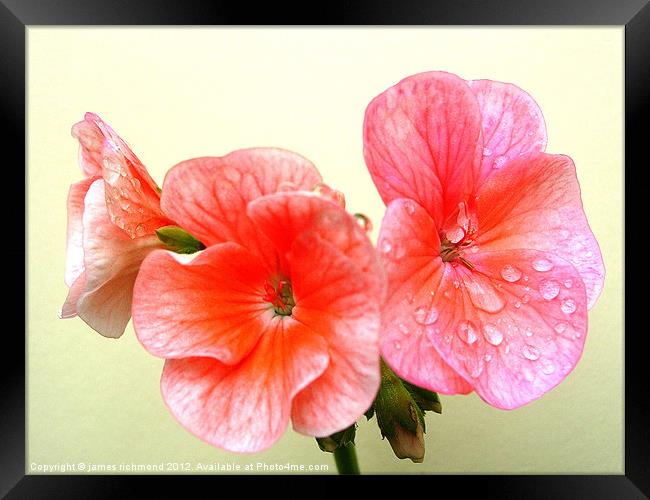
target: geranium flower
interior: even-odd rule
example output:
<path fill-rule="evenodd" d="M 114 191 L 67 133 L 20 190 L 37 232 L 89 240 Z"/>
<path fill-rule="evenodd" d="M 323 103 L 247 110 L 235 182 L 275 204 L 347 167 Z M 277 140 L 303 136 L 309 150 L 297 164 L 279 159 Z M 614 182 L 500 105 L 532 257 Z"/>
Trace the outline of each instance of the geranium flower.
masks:
<path fill-rule="evenodd" d="M 371 405 L 379 385 L 379 315 L 384 283 L 379 261 L 361 226 L 340 205 L 340 196 L 324 188 L 325 197 L 311 192 L 322 180 L 313 165 L 301 156 L 278 149 L 251 149 L 234 152 L 222 158 L 199 158 L 180 163 L 166 175 L 161 202 L 164 212 L 208 247 L 189 259 L 165 250 L 154 251 L 144 260 L 134 288 L 133 318 L 137 337 L 150 353 L 166 359 L 161 380 L 162 396 L 173 416 L 192 433 L 210 444 L 233 451 L 254 452 L 271 446 L 282 434 L 291 418 L 295 431 L 312 436 L 325 436 L 349 426 Z"/>
<path fill-rule="evenodd" d="M 65 281 L 70 288 L 67 298 L 60 312 L 62 319 L 78 316 L 99 333 L 107 337 L 121 337 L 130 318 L 132 288 L 141 262 L 150 251 L 161 246 L 154 229 L 171 223 L 160 211 L 160 196 L 155 183 L 142 164 L 122 139 L 94 113 L 86 113 L 84 120 L 72 126 L 72 135 L 80 141 L 79 162 L 86 179 L 71 185 L 68 197 L 68 218 Z"/>
<path fill-rule="evenodd" d="M 364 155 L 369 171 L 387 207 L 377 244 L 390 282 L 381 335 L 381 353 L 398 375 L 417 385 L 446 394 L 476 392 L 488 404 L 509 410 L 534 400 L 561 382 L 581 357 L 587 331 L 587 309 L 593 306 L 603 287 L 604 269 L 599 248 L 584 215 L 574 164 L 568 156 L 545 154 L 546 132 L 541 111 L 530 96 L 514 85 L 486 80 L 465 81 L 450 73 L 430 72 L 408 77 L 375 98 L 366 109 L 364 128 Z"/>

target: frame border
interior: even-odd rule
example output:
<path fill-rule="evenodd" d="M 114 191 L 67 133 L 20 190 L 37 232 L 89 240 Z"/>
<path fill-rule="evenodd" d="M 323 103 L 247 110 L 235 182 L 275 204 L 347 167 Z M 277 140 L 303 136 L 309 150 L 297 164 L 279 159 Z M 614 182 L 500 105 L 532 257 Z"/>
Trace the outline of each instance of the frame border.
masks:
<path fill-rule="evenodd" d="M 5 146 L 25 168 L 22 178 L 25 210 L 27 197 L 25 153 L 25 69 L 26 27 L 32 25 L 304 25 L 625 25 L 625 217 L 633 220 L 648 209 L 640 204 L 644 194 L 633 196 L 630 191 L 641 188 L 639 173 L 648 162 L 644 147 L 647 140 L 644 123 L 650 112 L 650 0 L 440 0 L 434 3 L 411 0 L 377 3 L 370 0 L 339 0 L 320 5 L 292 8 L 274 4 L 227 3 L 222 1 L 124 0 L 101 1 L 79 0 L 0 0 L 0 100 L 6 124 Z M 650 400 L 647 396 L 647 364 L 642 335 L 625 338 L 625 475 L 603 476 L 486 476 L 462 477 L 438 475 L 408 479 L 436 490 L 445 486 L 495 493 L 501 498 L 618 498 L 650 498 Z M 172 478 L 163 476 L 41 476 L 25 474 L 25 341 L 7 334 L 5 352 L 9 353 L 0 368 L 0 496 L 23 498 L 113 497 L 121 492 L 129 497 L 158 490 L 169 493 Z M 629 293 L 638 274 L 625 267 L 625 325 L 633 324 L 633 315 L 645 307 L 644 293 Z M 14 265 L 15 283 L 25 282 L 27 275 L 25 240 L 17 244 L 12 240 L 8 258 L 23 256 L 25 264 L 23 273 Z M 185 495 L 191 480 L 193 488 L 200 484 L 214 488 L 212 476 L 179 476 Z M 292 487 L 314 476 L 265 476 L 279 486 Z M 639 246 L 625 245 L 625 262 L 644 262 Z M 26 231 L 27 216 L 8 221 L 10 234 Z M 373 485 L 383 485 L 389 476 L 372 476 Z M 27 331 L 27 297 L 25 293 L 23 331 Z M 350 477 L 332 475 L 333 481 L 353 481 Z M 220 483 L 233 481 L 237 476 L 219 476 Z M 12 299 L 18 311 L 20 301 L 17 293 Z"/>

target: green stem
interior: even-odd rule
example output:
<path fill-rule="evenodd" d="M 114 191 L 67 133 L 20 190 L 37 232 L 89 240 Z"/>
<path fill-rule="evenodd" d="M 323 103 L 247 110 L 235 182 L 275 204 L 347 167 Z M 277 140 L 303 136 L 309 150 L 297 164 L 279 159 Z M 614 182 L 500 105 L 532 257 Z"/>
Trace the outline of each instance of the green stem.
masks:
<path fill-rule="evenodd" d="M 340 474 L 355 475 L 360 475 L 359 465 L 357 460 L 356 451 L 354 443 L 350 443 L 344 446 L 339 446 L 334 452 L 334 457 L 339 475 Z"/>

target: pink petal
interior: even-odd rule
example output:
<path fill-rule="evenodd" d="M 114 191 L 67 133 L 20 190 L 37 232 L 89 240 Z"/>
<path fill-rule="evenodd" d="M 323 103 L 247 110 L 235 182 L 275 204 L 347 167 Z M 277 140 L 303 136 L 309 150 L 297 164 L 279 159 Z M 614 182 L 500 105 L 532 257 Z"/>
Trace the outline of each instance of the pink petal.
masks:
<path fill-rule="evenodd" d="M 344 256 L 340 250 L 315 232 L 306 232 L 294 240 L 290 253 L 292 283 L 296 304 L 293 309 L 293 318 L 326 339 L 329 356 L 329 365 L 322 375 L 299 393 L 293 401 L 292 418 L 295 431 L 314 436 L 326 436 L 347 427 L 356 421 L 371 405 L 377 392 L 380 380 L 378 339 L 381 301 L 379 296 L 366 286 L 363 275 L 352 260 Z"/>
<path fill-rule="evenodd" d="M 165 213 L 206 245 L 230 241 L 239 243 L 269 260 L 274 258 L 274 254 L 269 252 L 269 243 L 251 223 L 246 214 L 246 206 L 248 202 L 262 196 L 284 190 L 311 190 L 321 179 L 318 172 L 311 162 L 297 154 L 274 148 L 257 148 L 235 151 L 223 157 L 206 157 L 184 161 L 172 168 L 166 175 L 161 203 Z"/>
<path fill-rule="evenodd" d="M 482 184 L 495 170 L 501 168 L 509 161 L 521 155 L 533 152 L 540 152 L 545 149 L 547 140 L 545 124 L 542 112 L 531 96 L 515 85 L 487 80 L 474 80 L 467 82 L 477 99 L 482 118 L 483 157 L 478 185 Z"/>
<path fill-rule="evenodd" d="M 475 267 L 473 271 L 462 265 L 446 264 L 436 294 L 426 308 L 426 315 L 434 315 L 438 318 L 426 332 L 426 337 L 435 347 L 446 362 L 472 385 L 481 398 L 493 406 L 505 409 L 517 408 L 538 398 L 561 382 L 578 362 L 583 349 L 587 327 L 587 311 L 585 290 L 576 270 L 570 263 L 546 253 L 532 250 L 513 250 L 500 252 L 479 252 L 468 258 Z M 540 271 L 539 262 L 547 263 L 544 271 Z M 573 284 L 569 289 L 563 284 L 570 279 Z"/>
<path fill-rule="evenodd" d="M 184 264 L 177 260 L 175 254 L 163 250 L 154 252 L 144 261 L 134 290 L 133 309 L 134 327 L 139 340 L 152 355 L 168 358 L 178 358 L 192 356 L 212 357 L 226 364 L 236 364 L 251 351 L 273 316 L 272 307 L 261 298 L 264 293 L 264 282 L 268 275 L 258 258 L 237 244 L 225 243 L 209 247 L 188 263 Z"/>
<path fill-rule="evenodd" d="M 85 272 L 83 270 L 71 284 L 65 301 L 59 313 L 59 318 L 64 319 L 75 317 L 77 316 L 77 304 L 81 295 L 85 289 L 86 279 Z"/>
<path fill-rule="evenodd" d="M 156 184 L 140 161 L 122 139 L 98 116 L 92 113 L 86 113 L 84 120 L 73 127 L 73 135 L 80 140 L 80 160 L 82 168 L 87 175 L 102 175 L 106 183 L 106 204 L 112 221 L 133 238 L 152 234 L 157 228 L 171 223 L 160 211 L 160 199 Z"/>
<path fill-rule="evenodd" d="M 68 196 L 67 205 L 67 241 L 66 250 L 65 283 L 70 287 L 83 271 L 84 267 L 83 234 L 83 221 L 84 199 L 90 186 L 98 177 L 90 177 L 71 185 Z"/>
<path fill-rule="evenodd" d="M 385 360 L 399 376 L 419 386 L 445 394 L 465 394 L 472 391 L 472 387 L 443 360 L 427 336 L 428 331 L 434 332 L 438 327 L 438 312 L 430 309 L 431 303 L 443 293 L 439 288 L 444 272 L 444 266 L 440 257 L 440 243 L 434 222 L 424 209 L 412 200 L 397 199 L 389 204 L 383 220 L 378 241 L 378 247 L 388 278 L 389 287 L 388 296 L 383 311 L 381 338 L 381 351 Z"/>
<path fill-rule="evenodd" d="M 491 176 L 477 193 L 477 211 L 479 223 L 479 236 L 475 242 L 482 251 L 518 249 L 535 249 L 550 253 L 570 262 L 577 270 L 586 288 L 589 309 L 593 306 L 602 290 L 605 270 L 598 244 L 589 226 L 583 208 L 574 164 L 569 157 L 561 155 L 540 154 L 517 158 Z"/>
<path fill-rule="evenodd" d="M 161 246 L 156 236 L 147 236 L 133 240 L 111 222 L 105 204 L 104 181 L 96 180 L 90 187 L 85 198 L 85 208 L 83 216 L 83 237 L 85 280 L 84 291 L 80 294 L 77 304 L 77 313 L 84 321 L 101 334 L 108 337 L 118 337 L 122 335 L 131 315 L 131 302 L 133 285 L 142 261 L 151 250 Z"/>
<path fill-rule="evenodd" d="M 281 258 L 285 259 L 295 240 L 301 235 L 307 232 L 316 234 L 336 247 L 341 253 L 352 261 L 357 270 L 361 272 L 371 293 L 379 297 L 383 296 L 385 285 L 385 277 L 373 247 L 365 232 L 354 218 L 332 200 L 310 193 L 279 193 L 258 198 L 247 205 L 247 213 L 255 225 L 256 231 L 264 233 L 277 250 Z"/>
<path fill-rule="evenodd" d="M 476 98 L 465 81 L 454 75 L 442 72 L 427 72 L 408 77 L 373 99 L 366 110 L 364 126 L 364 156 L 371 175 L 385 203 L 397 198 L 410 198 L 422 205 L 440 228 L 446 214 L 453 210 L 466 194 L 472 192 L 479 173 L 483 149 L 481 141 L 481 116 Z"/>
<path fill-rule="evenodd" d="M 328 362 L 327 348 L 323 339 L 317 334 L 288 317 L 275 316 L 268 324 L 267 328 L 253 352 L 238 365 L 229 366 L 211 358 L 198 358 L 172 359 L 166 361 L 161 383 L 163 397 L 174 417 L 193 434 L 210 444 L 237 452 L 255 452 L 268 448 L 277 441 L 286 429 L 290 416 L 292 397 L 322 373 Z"/>

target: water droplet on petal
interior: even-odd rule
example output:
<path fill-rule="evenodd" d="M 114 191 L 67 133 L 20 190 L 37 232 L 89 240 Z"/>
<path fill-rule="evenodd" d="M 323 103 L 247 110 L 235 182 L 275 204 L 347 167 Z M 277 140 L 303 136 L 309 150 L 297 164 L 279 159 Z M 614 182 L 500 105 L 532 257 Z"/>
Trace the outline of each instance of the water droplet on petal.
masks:
<path fill-rule="evenodd" d="M 561 310 L 566 314 L 571 314 L 575 311 L 577 307 L 575 301 L 571 299 L 566 299 L 562 301 L 561 306 Z"/>
<path fill-rule="evenodd" d="M 487 341 L 492 345 L 497 346 L 501 344 L 503 340 L 503 335 L 501 331 L 494 325 L 488 322 L 484 327 L 484 335 Z"/>
<path fill-rule="evenodd" d="M 473 253 L 477 253 L 479 251 L 479 247 L 475 245 L 473 245 L 470 250 L 472 254 Z"/>
<path fill-rule="evenodd" d="M 135 233 L 137 237 L 140 237 L 145 235 L 146 231 L 146 227 L 142 224 L 138 224 L 135 229 Z"/>
<path fill-rule="evenodd" d="M 541 258 L 534 261 L 533 260 L 532 267 L 537 271 L 542 272 L 546 272 L 550 270 L 554 267 L 553 263 L 547 259 L 543 258 Z"/>
<path fill-rule="evenodd" d="M 564 281 L 564 286 L 569 289 L 570 288 L 573 286 L 573 281 L 572 279 L 568 279 Z"/>
<path fill-rule="evenodd" d="M 522 297 L 521 301 L 523 304 L 527 304 L 530 300 L 530 296 L 526 294 Z"/>
<path fill-rule="evenodd" d="M 396 350 L 400 350 L 401 348 L 401 343 L 398 341 L 394 341 L 394 347 Z"/>
<path fill-rule="evenodd" d="M 556 281 L 552 280 L 547 280 L 545 279 L 540 282 L 539 287 L 539 291 L 542 296 L 545 300 L 552 300 L 558 296 L 560 290 L 560 286 Z"/>
<path fill-rule="evenodd" d="M 492 355 L 491 354 L 487 354 L 484 356 L 484 360 L 487 362 L 491 361 L 492 357 Z"/>
<path fill-rule="evenodd" d="M 554 326 L 554 330 L 559 334 L 561 334 L 565 332 L 568 326 L 568 323 L 564 322 L 559 322 Z"/>
<path fill-rule="evenodd" d="M 541 359 L 542 368 L 541 370 L 544 374 L 549 375 L 555 372 L 555 366 L 550 360 L 544 359 L 542 361 Z"/>
<path fill-rule="evenodd" d="M 422 307 L 420 307 L 415 310 L 415 321 L 419 324 L 424 325 L 428 325 L 432 324 L 436 322 L 438 318 L 438 313 L 437 309 L 433 307 L 428 310 Z"/>
<path fill-rule="evenodd" d="M 398 328 L 403 335 L 408 335 L 410 332 L 407 325 L 403 323 L 398 324 Z"/>
<path fill-rule="evenodd" d="M 460 281 L 458 280 L 454 280 L 453 283 L 454 288 L 458 289 L 460 285 Z"/>
<path fill-rule="evenodd" d="M 521 306 L 522 305 L 520 301 L 515 301 L 514 306 L 517 309 L 519 309 Z"/>
<path fill-rule="evenodd" d="M 505 164 L 507 160 L 507 156 L 500 155 L 495 158 L 493 162 L 493 168 L 498 169 L 500 169 Z"/>
<path fill-rule="evenodd" d="M 392 246 L 389 240 L 385 239 L 383 239 L 380 245 L 380 250 L 382 253 L 387 254 L 392 250 Z"/>
<path fill-rule="evenodd" d="M 525 331 L 525 335 L 528 337 L 529 337 L 533 336 L 533 332 L 531 328 L 530 327 L 526 327 Z"/>
<path fill-rule="evenodd" d="M 459 337 L 466 343 L 472 345 L 478 338 L 475 325 L 470 321 L 462 321 L 459 326 L 458 333 Z"/>
<path fill-rule="evenodd" d="M 103 170 L 102 174 L 104 179 L 109 185 L 114 186 L 119 182 L 121 172 L 123 170 L 121 165 L 115 161 L 109 158 L 104 158 L 103 163 Z"/>
<path fill-rule="evenodd" d="M 410 215 L 413 215 L 415 211 L 415 206 L 413 202 L 409 200 L 404 203 L 404 208 L 406 212 Z"/>
<path fill-rule="evenodd" d="M 485 147 L 483 149 L 483 156 L 485 156 L 487 157 L 492 155 L 492 151 L 489 148 Z"/>
<path fill-rule="evenodd" d="M 513 266 L 508 264 L 504 266 L 501 270 L 501 275 L 503 279 L 509 282 L 515 282 L 520 279 L 522 274 L 520 270 Z"/>
<path fill-rule="evenodd" d="M 533 361 L 538 359 L 539 357 L 539 353 L 538 349 L 532 346 L 526 345 L 522 348 L 522 354 L 526 359 L 533 360 Z"/>
<path fill-rule="evenodd" d="M 118 216 L 116 217 L 114 217 L 113 220 L 114 224 L 121 228 L 122 229 L 124 229 L 125 224 L 124 219 Z"/>

